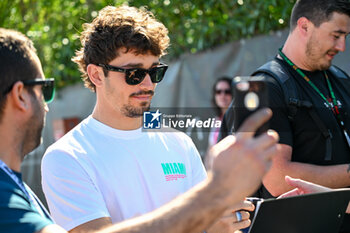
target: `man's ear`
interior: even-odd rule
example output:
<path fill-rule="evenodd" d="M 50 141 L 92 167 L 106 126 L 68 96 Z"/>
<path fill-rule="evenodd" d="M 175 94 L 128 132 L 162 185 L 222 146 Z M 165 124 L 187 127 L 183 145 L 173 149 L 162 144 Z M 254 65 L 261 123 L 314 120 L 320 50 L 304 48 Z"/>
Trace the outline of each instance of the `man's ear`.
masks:
<path fill-rule="evenodd" d="M 13 106 L 22 111 L 24 111 L 28 110 L 29 107 L 30 109 L 30 102 L 32 97 L 31 97 L 29 92 L 26 90 L 24 85 L 23 82 L 19 81 L 17 81 L 13 86 L 9 94 L 9 96 L 13 105 Z"/>
<path fill-rule="evenodd" d="M 89 64 L 87 67 L 87 73 L 89 77 L 89 78 L 93 84 L 97 87 L 102 85 L 104 76 L 103 68 L 93 64 Z"/>
<path fill-rule="evenodd" d="M 312 26 L 313 26 L 312 22 L 305 17 L 300 17 L 297 22 L 297 27 L 300 34 L 304 36 L 307 36 L 310 31 Z"/>

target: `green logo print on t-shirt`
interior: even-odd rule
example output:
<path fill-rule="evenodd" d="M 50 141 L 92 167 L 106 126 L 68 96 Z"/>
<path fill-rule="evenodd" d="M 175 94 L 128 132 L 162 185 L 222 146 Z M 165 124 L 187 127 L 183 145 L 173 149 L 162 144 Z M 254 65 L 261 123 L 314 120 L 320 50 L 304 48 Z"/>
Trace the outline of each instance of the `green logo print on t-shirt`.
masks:
<path fill-rule="evenodd" d="M 166 181 L 171 181 L 179 179 L 184 179 L 186 176 L 186 168 L 184 164 L 182 163 L 161 163 L 162 168 L 166 179 Z"/>

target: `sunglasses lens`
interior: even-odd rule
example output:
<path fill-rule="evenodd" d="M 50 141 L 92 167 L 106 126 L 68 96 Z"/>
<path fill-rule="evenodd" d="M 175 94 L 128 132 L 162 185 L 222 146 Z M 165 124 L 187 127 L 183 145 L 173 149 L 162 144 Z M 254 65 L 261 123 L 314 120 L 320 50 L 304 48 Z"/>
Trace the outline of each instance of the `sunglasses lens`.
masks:
<path fill-rule="evenodd" d="M 149 70 L 140 69 L 136 69 L 128 70 L 125 72 L 126 82 L 127 84 L 132 85 L 136 85 L 141 83 L 144 79 L 147 74 L 147 72 L 150 76 L 152 82 L 155 83 L 159 83 L 163 78 L 167 69 L 167 66 L 159 66 L 161 67 L 156 67 Z"/>
<path fill-rule="evenodd" d="M 150 72 L 150 76 L 153 83 L 159 83 L 163 78 L 167 69 L 167 67 L 157 67 L 153 69 Z"/>
<path fill-rule="evenodd" d="M 223 93 L 223 94 L 227 95 L 231 95 L 231 91 L 229 90 L 217 90 L 216 89 L 215 94 L 219 94 L 218 95 Z"/>
<path fill-rule="evenodd" d="M 43 85 L 42 89 L 45 102 L 48 103 L 52 102 L 53 101 L 55 92 L 54 83 L 52 80 L 51 82 L 49 82 Z"/>
<path fill-rule="evenodd" d="M 143 70 L 131 70 L 126 72 L 126 83 L 130 85 L 136 85 L 142 82 L 145 76 L 146 76 L 146 72 Z"/>

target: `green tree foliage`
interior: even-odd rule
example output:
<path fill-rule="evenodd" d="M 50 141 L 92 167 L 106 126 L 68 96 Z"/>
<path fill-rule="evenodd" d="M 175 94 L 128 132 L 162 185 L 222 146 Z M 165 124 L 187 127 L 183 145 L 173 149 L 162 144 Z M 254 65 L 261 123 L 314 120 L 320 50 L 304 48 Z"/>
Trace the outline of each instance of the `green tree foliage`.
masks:
<path fill-rule="evenodd" d="M 171 45 L 167 59 L 174 59 L 185 53 L 193 53 L 242 38 L 248 38 L 254 35 L 268 33 L 288 26 L 290 12 L 295 0 L 169 0 L 88 0 L 73 0 L 69 1 L 59 0 L 0 0 L 0 27 L 11 28 L 18 30 L 30 37 L 34 42 L 43 65 L 46 76 L 55 78 L 59 88 L 80 81 L 80 74 L 75 64 L 71 62 L 71 58 L 80 45 L 79 35 L 82 30 L 82 24 L 91 21 L 97 14 L 98 10 L 107 5 L 113 5 L 117 6 L 123 4 L 139 7 L 147 6 L 170 31 Z"/>

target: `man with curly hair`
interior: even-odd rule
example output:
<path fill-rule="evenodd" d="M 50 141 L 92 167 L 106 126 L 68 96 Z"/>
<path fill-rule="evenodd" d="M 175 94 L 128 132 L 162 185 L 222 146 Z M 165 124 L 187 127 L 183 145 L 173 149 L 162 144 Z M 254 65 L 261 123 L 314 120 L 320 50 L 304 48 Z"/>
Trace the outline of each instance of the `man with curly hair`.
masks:
<path fill-rule="evenodd" d="M 96 93 L 97 100 L 93 113 L 71 131 L 47 149 L 42 162 L 42 185 L 52 216 L 56 222 L 70 232 L 87 232 L 147 213 L 167 203 L 206 179 L 207 175 L 196 147 L 188 136 L 179 132 L 146 132 L 141 128 L 143 112 L 148 110 L 157 83 L 161 81 L 168 67 L 159 61 L 164 54 L 169 44 L 168 31 L 165 26 L 154 18 L 153 14 L 145 10 L 127 6 L 117 7 L 108 6 L 102 9 L 97 17 L 90 23 L 86 23 L 81 38 L 82 46 L 72 60 L 78 64 L 86 86 Z M 233 231 L 234 222 L 241 227 L 249 225 L 248 213 L 243 211 L 243 219 L 238 219 L 231 213 L 218 224 L 229 223 L 228 230 Z M 243 203 L 235 208 L 248 210 L 252 208 L 250 204 Z"/>
<path fill-rule="evenodd" d="M 45 120 L 45 114 L 49 110 L 47 104 L 54 98 L 54 79 L 45 79 L 41 64 L 32 42 L 25 35 L 13 30 L 0 28 L 0 135 L 1 139 L 0 146 L 0 231 L 15 233 L 67 233 L 64 229 L 54 223 L 48 213 L 35 195 L 23 181 L 21 171 L 21 163 L 26 155 L 41 143 L 41 133 Z M 257 188 L 271 161 L 271 157 L 276 153 L 276 144 L 278 137 L 276 133 L 271 135 L 266 134 L 257 138 L 253 137 L 255 130 L 271 116 L 271 111 L 265 110 L 249 119 L 242 128 L 242 132 L 252 132 L 251 134 L 239 133 L 235 136 L 229 136 L 213 147 L 208 154 L 214 158 L 212 171 L 208 173 L 208 178 L 195 187 L 160 208 L 142 216 L 118 223 L 104 229 L 102 233 L 121 233 L 125 232 L 144 233 L 164 232 L 171 233 L 178 233 L 199 232 L 206 228 L 226 210 L 228 206 L 235 205 L 238 209 L 242 204 L 242 200 Z M 237 229 L 246 226 L 249 221 L 248 216 L 241 212 L 242 221 L 235 223 Z M 80 207 L 65 200 L 64 207 L 73 212 Z M 105 175 L 104 170 L 108 171 L 108 175 L 113 173 L 107 165 L 94 175 Z M 81 232 L 98 232 L 92 229 L 99 227 L 92 225 L 88 228 L 81 228 Z M 118 177 L 111 176 L 104 182 L 112 182 L 118 181 Z M 91 202 L 98 201 L 98 196 L 94 199 L 96 192 L 91 191 Z M 66 161 L 65 166 L 74 165 L 75 161 Z M 76 156 L 81 156 L 85 159 L 90 160 L 87 156 L 77 153 Z M 120 169 L 119 164 L 111 164 L 113 168 Z M 74 186 L 77 179 L 72 176 L 71 181 Z M 86 180 L 77 185 L 88 186 Z M 99 215 L 100 211 L 97 205 L 95 212 Z M 59 188 L 66 189 L 64 182 Z M 62 152 L 59 156 L 68 156 Z M 129 191 L 121 187 L 122 192 Z M 70 152 L 77 149 L 70 147 Z M 76 144 L 73 137 L 72 145 Z M 129 180 L 127 176 L 121 179 Z M 124 159 L 121 163 L 129 162 Z M 68 171 L 71 175 L 75 171 Z M 248 169 L 245 164 L 250 164 Z M 87 170 L 91 176 L 91 170 Z M 87 177 L 92 181 L 93 177 Z M 146 156 L 152 157 L 150 153 Z"/>

